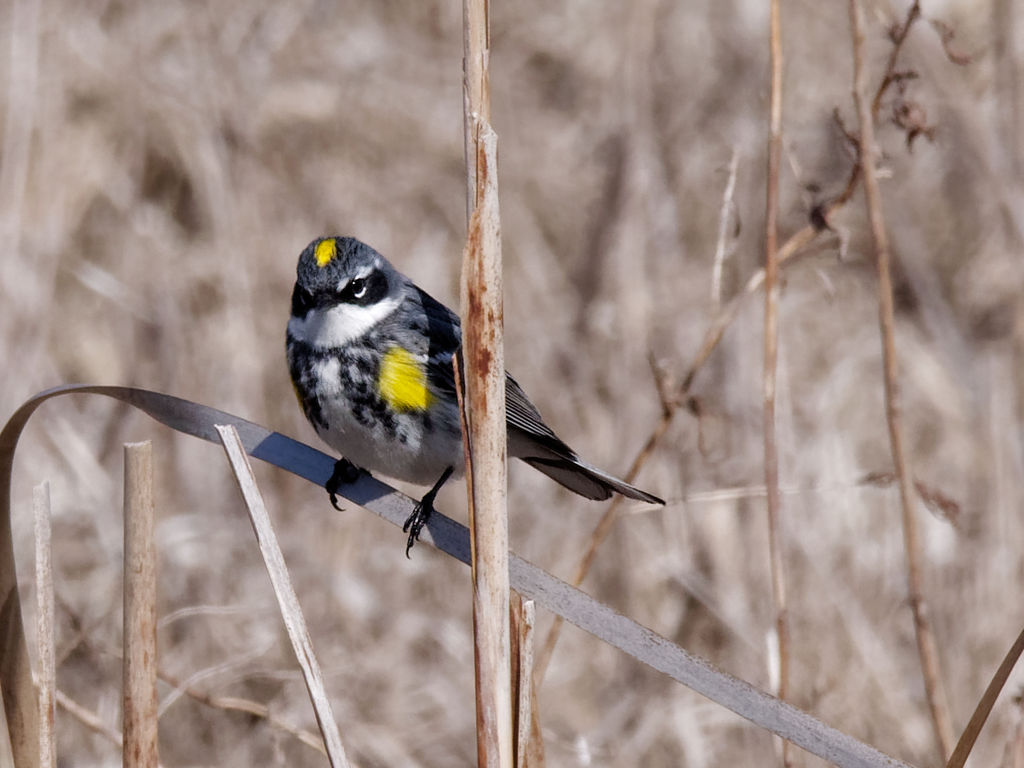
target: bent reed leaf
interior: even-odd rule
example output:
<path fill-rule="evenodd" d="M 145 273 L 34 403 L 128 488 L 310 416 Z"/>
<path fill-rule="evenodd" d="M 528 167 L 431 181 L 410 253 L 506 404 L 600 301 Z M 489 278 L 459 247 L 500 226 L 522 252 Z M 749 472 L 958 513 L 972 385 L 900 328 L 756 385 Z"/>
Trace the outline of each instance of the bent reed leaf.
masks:
<path fill-rule="evenodd" d="M 174 430 L 220 445 L 216 424 L 234 426 L 248 454 L 322 486 L 331 475 L 335 460 L 314 448 L 229 413 L 174 396 L 132 387 L 85 385 L 65 385 L 41 392 L 24 403 L 9 419 L 0 434 L 0 627 L 0 683 L 16 767 L 38 766 L 38 714 L 27 649 L 15 571 L 10 512 L 10 495 L 14 454 L 20 436 L 32 414 L 47 400 L 69 394 L 101 395 L 129 404 Z M 510 554 L 510 582 L 514 590 L 600 639 L 763 728 L 842 768 L 894 768 L 907 765 L 722 671 L 670 641 L 521 558 Z M 343 489 L 346 499 L 401 527 L 417 502 L 365 473 Z M 462 562 L 469 564 L 469 536 L 466 527 L 437 512 L 433 514 L 420 539 Z"/>

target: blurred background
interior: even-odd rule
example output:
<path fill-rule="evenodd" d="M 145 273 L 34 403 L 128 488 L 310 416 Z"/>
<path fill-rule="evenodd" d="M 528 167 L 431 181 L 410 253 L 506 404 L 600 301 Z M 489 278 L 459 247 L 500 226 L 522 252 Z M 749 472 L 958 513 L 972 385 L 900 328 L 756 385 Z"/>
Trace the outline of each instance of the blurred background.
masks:
<path fill-rule="evenodd" d="M 0 6 L 0 276 L 1 413 L 8 414 L 38 389 L 69 382 L 132 384 L 164 391 L 236 413 L 321 447 L 291 394 L 282 348 L 297 255 L 316 235 L 353 234 L 373 245 L 437 298 L 456 307 L 465 218 L 460 2 L 162 2 L 15 0 Z M 732 298 L 761 264 L 767 112 L 767 2 L 527 2 L 491 4 L 493 124 L 499 136 L 507 363 L 555 429 L 589 461 L 623 474 L 661 414 L 650 355 L 676 380 L 685 373 L 718 306 L 712 274 L 730 162 L 736 156 L 734 205 L 727 206 L 720 300 Z M 948 520 L 919 505 L 929 603 L 958 734 L 1020 624 L 1024 561 L 1022 411 L 1022 54 L 1021 0 L 926 2 L 897 67 L 919 75 L 884 101 L 878 131 L 887 219 L 896 264 L 897 326 L 908 454 L 917 480 L 954 502 Z M 936 764 L 906 593 L 897 490 L 864 478 L 892 470 L 884 414 L 873 256 L 859 192 L 804 257 L 784 270 L 781 302 L 778 417 L 784 551 L 790 581 L 793 701 L 827 722 L 904 760 Z M 264 703 L 282 722 L 316 727 L 234 480 L 219 447 L 180 436 L 113 402 L 83 396 L 48 403 L 28 427 L 14 471 L 15 538 L 26 605 L 32 606 L 31 487 L 48 479 L 53 496 L 60 689 L 113 727 L 120 723 L 121 443 L 152 438 L 158 465 L 161 671 L 213 697 L 238 696 Z M 322 490 L 263 465 L 256 468 L 317 647 L 349 756 L 360 766 L 469 766 L 475 759 L 469 571 L 422 545 L 406 560 L 402 533 L 355 506 L 337 514 Z M 769 688 L 768 639 L 773 622 L 764 518 L 761 421 L 762 296 L 751 296 L 692 386 L 700 417 L 681 410 L 636 482 L 668 500 L 666 507 L 627 506 L 584 589 L 746 681 Z M 764 732 L 573 628 L 566 628 L 539 697 L 549 766 L 660 766 L 765 765 L 775 746 Z M 853 160 L 832 113 L 854 127 L 847 3 L 784 0 L 784 164 L 781 182 L 781 240 L 804 225 L 813 206 L 842 190 Z M 212 707 L 162 686 L 161 753 L 164 766 L 325 765 L 323 757 L 268 721 Z M 518 554 L 567 579 L 605 506 L 575 497 L 522 464 L 510 468 L 511 538 Z M 1020 674 L 1014 675 L 976 749 L 977 765 L 1021 765 Z M 117 748 L 60 709 L 59 752 L 65 765 L 119 765 Z M 886 35 L 910 4 L 867 1 L 868 68 L 875 88 L 891 48 Z M 892 114 L 910 101 L 933 131 L 908 145 Z M 465 520 L 462 483 L 447 487 L 438 507 Z M 951 61 L 931 18 L 955 28 Z M 552 621 L 540 611 L 539 638 Z"/>

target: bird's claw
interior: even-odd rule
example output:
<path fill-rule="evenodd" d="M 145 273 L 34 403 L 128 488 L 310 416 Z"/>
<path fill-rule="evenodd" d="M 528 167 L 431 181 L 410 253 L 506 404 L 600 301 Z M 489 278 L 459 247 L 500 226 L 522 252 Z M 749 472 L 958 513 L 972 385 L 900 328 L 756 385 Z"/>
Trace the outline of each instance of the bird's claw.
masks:
<path fill-rule="evenodd" d="M 409 559 L 412 547 L 419 538 L 421 532 L 428 522 L 434 510 L 434 500 L 440 489 L 452 474 L 454 468 L 448 467 L 435 484 L 421 499 L 403 525 L 403 532 L 408 532 L 406 555 Z"/>
<path fill-rule="evenodd" d="M 423 528 L 427 523 L 433 511 L 433 498 L 428 500 L 425 495 L 424 499 L 417 503 L 413 511 L 403 525 L 402 531 L 408 533 L 406 553 L 407 558 L 410 558 L 411 549 L 418 539 Z"/>
<path fill-rule="evenodd" d="M 340 458 L 335 464 L 332 474 L 325 484 L 325 488 L 329 495 L 333 507 L 339 511 L 343 511 L 338 503 L 337 494 L 341 487 L 355 482 L 363 471 L 353 463 L 344 458 Z"/>

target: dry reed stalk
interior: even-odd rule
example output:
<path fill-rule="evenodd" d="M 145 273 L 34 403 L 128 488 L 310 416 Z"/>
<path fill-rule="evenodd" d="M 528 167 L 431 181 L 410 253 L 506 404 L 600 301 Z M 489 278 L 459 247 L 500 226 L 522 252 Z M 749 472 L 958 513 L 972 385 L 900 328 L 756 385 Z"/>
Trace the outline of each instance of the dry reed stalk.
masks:
<path fill-rule="evenodd" d="M 38 666 L 37 683 L 39 692 L 40 754 L 40 764 L 42 768 L 52 768 L 56 767 L 55 714 L 56 670 L 54 624 L 55 604 L 52 565 L 52 537 L 49 483 L 45 482 L 33 488 L 33 504 L 37 606 L 37 626 Z"/>
<path fill-rule="evenodd" d="M 471 480 L 468 486 L 472 560 L 474 635 L 476 651 L 478 757 L 480 766 L 512 766 L 512 711 L 510 674 L 508 536 L 507 507 L 505 378 L 502 345 L 502 312 L 500 240 L 497 211 L 496 136 L 486 123 L 478 123 L 477 179 L 483 186 L 472 216 L 463 265 L 464 308 L 463 323 L 463 360 L 465 367 L 466 444 Z"/>
<path fill-rule="evenodd" d="M 778 676 L 776 694 L 783 702 L 789 698 L 789 634 L 788 607 L 780 516 L 781 512 L 776 425 L 776 386 L 777 382 L 779 285 L 778 280 L 778 242 L 779 174 L 781 161 L 782 115 L 782 56 L 779 0 L 770 0 L 770 90 L 765 231 L 763 377 L 763 420 L 764 466 L 768 535 L 768 549 L 776 639 L 773 652 L 777 654 L 775 664 Z M 793 764 L 792 748 L 788 741 L 782 740 L 782 762 L 787 768 Z"/>
<path fill-rule="evenodd" d="M 913 481 L 902 438 L 902 405 L 898 365 L 894 337 L 894 305 L 888 236 L 882 209 L 882 203 L 874 162 L 874 123 L 882 94 L 892 79 L 898 48 L 894 48 L 882 87 L 877 92 L 870 109 L 865 105 L 866 71 L 864 60 L 863 12 L 858 0 L 850 0 L 849 6 L 854 68 L 853 94 L 859 121 L 859 159 L 876 258 L 878 276 L 879 322 L 882 340 L 886 413 L 891 450 L 897 476 L 906 556 L 908 593 L 926 693 L 938 751 L 944 762 L 955 744 L 948 706 L 943 688 L 937 646 L 923 593 L 920 545 L 914 510 Z M 903 37 L 920 10 L 915 2 L 904 28 Z"/>
<path fill-rule="evenodd" d="M 513 592 L 510 606 L 512 647 L 511 654 L 513 692 L 517 705 L 515 715 L 515 763 L 517 768 L 542 768 L 544 764 L 544 750 L 539 728 L 536 706 L 536 687 L 533 682 L 534 636 L 536 610 L 534 600 L 524 600 L 518 593 Z"/>
<path fill-rule="evenodd" d="M 464 82 L 464 150 L 467 176 L 467 225 L 471 220 L 472 215 L 480 200 L 481 186 L 478 179 L 478 120 L 490 125 L 489 48 L 489 16 L 487 0 L 463 0 Z"/>
<path fill-rule="evenodd" d="M 132 768 L 155 768 L 158 763 L 157 701 L 156 582 L 156 554 L 153 536 L 154 515 L 152 443 L 146 442 L 124 444 L 124 588 L 123 721 L 123 764 Z"/>
<path fill-rule="evenodd" d="M 230 425 L 217 425 L 216 429 L 220 437 L 246 505 L 265 565 L 271 580 L 285 626 L 301 669 L 332 768 L 347 768 L 349 765 L 325 687 L 321 670 L 316 658 L 303 614 L 292 585 L 282 553 L 261 493 L 257 486 L 247 454 L 236 429 Z"/>
<path fill-rule="evenodd" d="M 507 450 L 503 334 L 502 273 L 497 168 L 497 138 L 490 125 L 489 74 L 489 20 L 487 0 L 464 0 L 464 116 L 468 227 L 467 240 L 463 255 L 461 293 L 462 301 L 463 357 L 465 380 L 463 435 L 467 461 L 466 471 L 472 560 L 474 645 L 478 765 L 482 768 L 512 768 L 513 752 L 509 611 L 510 588 L 509 581 L 507 500 Z"/>

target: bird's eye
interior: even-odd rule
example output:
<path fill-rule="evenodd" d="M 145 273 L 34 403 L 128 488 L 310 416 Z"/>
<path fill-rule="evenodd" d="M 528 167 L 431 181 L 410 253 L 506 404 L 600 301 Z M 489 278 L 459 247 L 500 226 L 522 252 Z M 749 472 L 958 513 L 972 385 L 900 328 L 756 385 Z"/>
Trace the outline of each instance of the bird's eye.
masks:
<path fill-rule="evenodd" d="M 372 273 L 363 277 L 354 277 L 340 290 L 339 299 L 343 302 L 360 305 L 367 305 L 379 299 L 376 289 L 380 283 L 377 273 Z"/>

